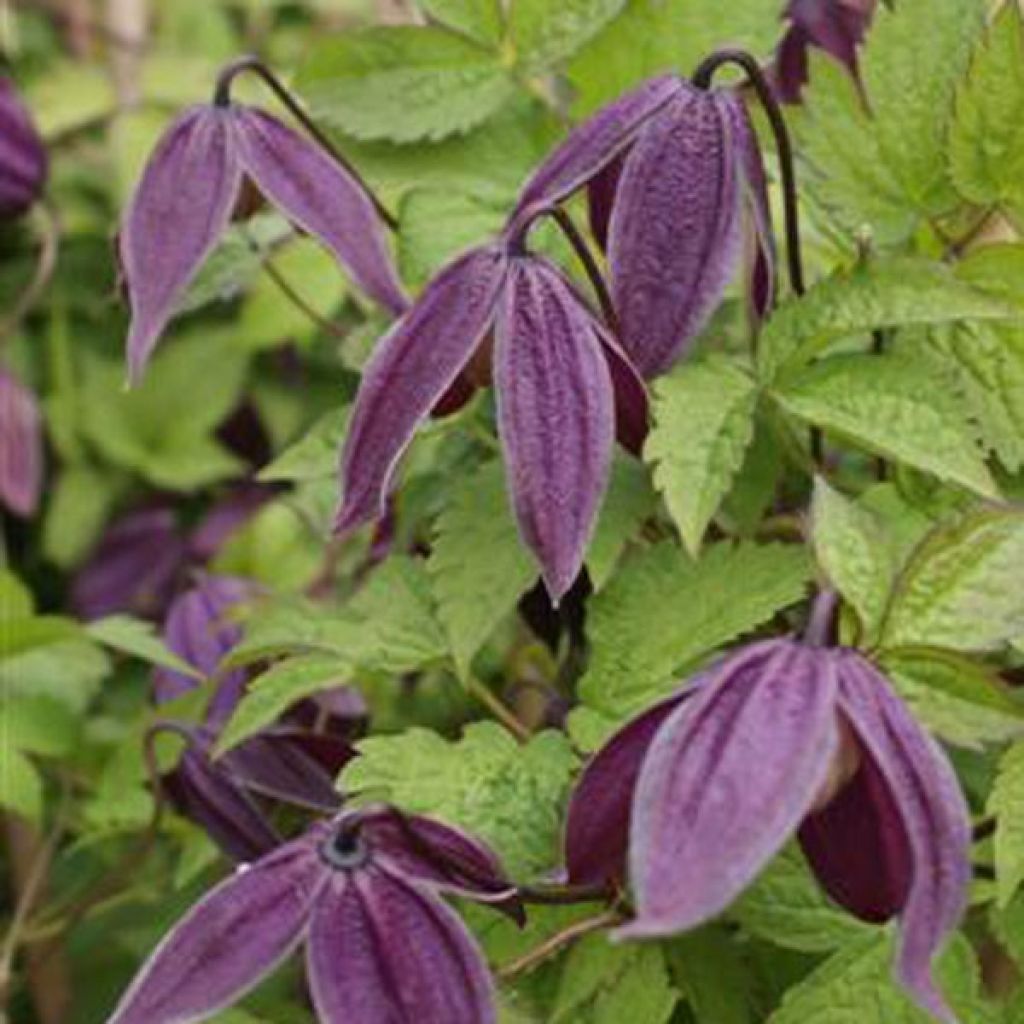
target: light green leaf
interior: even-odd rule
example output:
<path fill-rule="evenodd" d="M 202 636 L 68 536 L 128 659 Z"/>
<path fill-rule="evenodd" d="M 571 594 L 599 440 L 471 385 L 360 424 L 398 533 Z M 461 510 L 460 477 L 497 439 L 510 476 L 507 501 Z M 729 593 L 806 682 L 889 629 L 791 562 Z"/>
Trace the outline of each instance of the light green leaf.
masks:
<path fill-rule="evenodd" d="M 5 660 L 32 650 L 80 638 L 82 634 L 80 624 L 69 618 L 54 616 L 32 616 L 13 619 L 0 619 L 0 659 Z"/>
<path fill-rule="evenodd" d="M 838 63 L 818 54 L 812 62 L 809 87 L 805 96 L 806 116 L 800 132 L 803 153 L 815 172 L 809 181 L 820 202 L 848 234 L 866 227 L 881 246 L 899 243 L 911 235 L 920 220 L 942 214 L 956 205 L 957 198 L 947 171 L 946 140 L 952 114 L 955 87 L 967 67 L 973 45 L 983 26 L 984 4 L 979 0 L 949 0 L 939 9 L 929 0 L 905 0 L 891 9 L 879 6 L 861 61 L 862 78 L 870 112 L 864 106 L 848 73 Z"/>
<path fill-rule="evenodd" d="M 16 695 L 4 693 L 0 706 L 0 743 L 25 753 L 49 757 L 63 757 L 73 751 L 79 734 L 79 719 L 74 709 L 51 696 L 21 693 Z"/>
<path fill-rule="evenodd" d="M 563 61 L 575 53 L 623 9 L 626 0 L 563 0 L 559 3 L 551 3 L 547 0 L 513 0 L 510 16 L 510 32 L 519 63 L 528 69 L 541 70 Z"/>
<path fill-rule="evenodd" d="M 202 680 L 202 674 L 187 662 L 173 653 L 156 633 L 151 623 L 125 615 L 116 615 L 90 622 L 86 628 L 87 634 L 107 647 L 157 666 L 161 666 Z"/>
<path fill-rule="evenodd" d="M 106 523 L 119 490 L 118 484 L 86 463 L 65 466 L 53 486 L 47 507 L 43 527 L 43 550 L 46 557 L 60 568 L 67 569 L 77 564 L 93 546 Z"/>
<path fill-rule="evenodd" d="M 514 610 L 520 597 L 536 579 L 537 572 L 532 559 L 521 543 L 508 505 L 503 466 L 496 460 L 481 467 L 473 474 L 456 483 L 438 520 L 434 542 L 428 564 L 441 621 L 444 625 L 456 665 L 462 674 L 468 672 L 472 659 L 502 619 Z"/>
<path fill-rule="evenodd" d="M 43 791 L 42 780 L 30 760 L 8 743 L 2 743 L 0 747 L 0 805 L 32 821 L 37 821 L 41 818 L 43 809 Z"/>
<path fill-rule="evenodd" d="M 449 742 L 433 731 L 413 727 L 401 735 L 368 737 L 357 744 L 360 754 L 345 767 L 340 780 L 344 791 L 386 799 L 410 812 L 432 815 L 475 833 L 495 847 L 511 877 L 524 881 L 554 867 L 560 860 L 559 846 L 564 803 L 577 761 L 564 735 L 553 731 L 538 733 L 527 745 L 519 745 L 502 727 L 490 722 L 470 725 L 459 742 Z"/>
<path fill-rule="evenodd" d="M 894 979 L 892 968 L 893 953 L 891 937 L 884 932 L 879 931 L 841 949 L 786 993 L 780 1008 L 768 1018 L 768 1024 L 888 1024 L 933 1024 L 933 1018 L 913 1004 Z M 962 1024 L 996 1024 L 995 1008 L 986 1005 L 981 998 L 978 967 L 969 943 L 958 935 L 936 964 L 937 982 L 952 1004 Z"/>
<path fill-rule="evenodd" d="M 988 744 L 1001 743 L 1024 736 L 1024 705 L 998 676 L 972 660 L 947 650 L 928 648 L 900 648 L 881 652 L 880 661 L 886 674 L 920 720 L 934 733 L 951 744 L 970 749 L 979 749 Z"/>
<path fill-rule="evenodd" d="M 317 46 L 301 72 L 299 84 L 310 104 L 313 116 L 359 139 L 405 143 L 439 139 L 463 133 L 487 120 L 515 95 L 516 86 L 494 54 L 442 29 L 401 26 L 373 28 L 334 36 Z"/>
<path fill-rule="evenodd" d="M 337 474 L 340 449 L 347 429 L 351 408 L 346 405 L 327 413 L 313 424 L 306 434 L 279 455 L 259 473 L 259 480 L 270 482 L 301 482 L 334 478 Z"/>
<path fill-rule="evenodd" d="M 31 617 L 34 611 L 34 601 L 30 591 L 15 574 L 8 569 L 4 568 L 0 570 L 0 620 L 19 619 Z"/>
<path fill-rule="evenodd" d="M 500 0 L 419 0 L 419 5 L 429 17 L 459 31 L 485 46 L 496 44 L 501 38 L 503 27 L 503 20 Z"/>
<path fill-rule="evenodd" d="M 964 197 L 979 205 L 1002 203 L 1024 211 L 1024 36 L 1021 11 L 1014 2 L 1003 5 L 982 45 L 976 50 L 969 74 L 957 93 L 955 111 L 949 139 L 949 161 L 954 182 Z"/>
<path fill-rule="evenodd" d="M 813 876 L 797 845 L 791 845 L 776 857 L 728 912 L 749 933 L 777 945 L 810 953 L 823 952 L 842 947 L 862 936 L 874 933 L 878 929 L 853 917 L 829 899 Z"/>
<path fill-rule="evenodd" d="M 352 664 L 339 656 L 312 654 L 287 659 L 277 664 L 250 682 L 246 694 L 240 702 L 218 740 L 215 752 L 217 756 L 249 738 L 278 719 L 280 715 L 295 703 L 316 693 L 346 683 L 351 677 L 353 669 Z"/>
<path fill-rule="evenodd" d="M 902 574 L 882 634 L 886 646 L 927 645 L 970 651 L 997 650 L 1024 631 L 1024 594 L 1020 585 L 1024 575 L 1024 512 L 1010 507 L 981 507 L 933 531 L 918 548 Z"/>
<path fill-rule="evenodd" d="M 856 610 L 866 637 L 873 636 L 884 612 L 897 568 L 881 522 L 873 513 L 849 500 L 830 487 L 821 476 L 815 482 L 812 510 L 812 538 L 815 555 L 819 564 L 832 585 Z"/>
<path fill-rule="evenodd" d="M 999 243 L 979 247 L 966 254 L 956 267 L 957 276 L 977 288 L 1006 301 L 1024 307 L 1024 243 Z"/>
<path fill-rule="evenodd" d="M 708 548 L 698 562 L 690 559 L 676 546 L 666 541 L 632 557 L 590 604 L 588 622 L 592 646 L 590 663 L 578 689 L 582 700 L 589 707 L 619 721 L 664 696 L 678 685 L 677 673 L 688 665 L 764 622 L 781 609 L 801 599 L 811 571 L 804 549 L 794 545 L 717 544 Z"/>
<path fill-rule="evenodd" d="M 987 811 L 996 818 L 997 822 L 994 844 L 998 903 L 1001 908 L 1006 908 L 1024 880 L 1024 777 L 1024 742 L 1018 742 L 1007 750 L 1000 760 L 993 788 L 988 800 Z"/>
<path fill-rule="evenodd" d="M 573 946 L 565 960 L 550 1017 L 551 1024 L 618 1024 L 627 1020 L 652 1024 L 663 1024 L 670 1019 L 680 995 L 673 987 L 662 950 L 654 944 L 614 944 L 603 934 L 587 937 Z"/>
<path fill-rule="evenodd" d="M 635 537 L 642 522 L 656 511 L 658 504 L 657 496 L 653 490 L 645 467 L 633 458 L 617 455 L 613 462 L 610 480 L 599 514 L 598 520 L 586 557 L 586 565 L 594 591 L 600 591 L 611 578 L 624 551 Z"/>
<path fill-rule="evenodd" d="M 867 354 L 830 357 L 789 380 L 785 387 L 772 393 L 782 408 L 804 420 L 837 435 L 841 439 L 987 497 L 998 497 L 996 486 L 985 465 L 959 399 L 941 378 L 926 379 L 924 362 L 892 354 L 881 356 Z"/>
<path fill-rule="evenodd" d="M 752 988 L 754 981 L 743 958 L 742 949 L 724 927 L 711 925 L 684 934 L 672 940 L 665 950 L 673 980 L 682 992 L 696 1020 L 725 1024 L 754 1024 L 755 998 Z"/>
<path fill-rule="evenodd" d="M 706 360 L 681 364 L 670 374 L 656 384 L 653 410 L 655 425 L 646 443 L 643 457 L 654 466 L 654 478 L 690 554 L 697 556 L 708 524 L 725 496 L 753 438 L 755 410 L 758 398 L 756 383 L 741 365 L 722 356 L 712 356 Z"/>
<path fill-rule="evenodd" d="M 805 365 L 833 343 L 852 335 L 867 334 L 874 329 L 916 325 L 934 325 L 970 319 L 987 320 L 1021 319 L 1021 310 L 956 277 L 948 267 L 919 259 L 895 258 L 874 260 L 835 274 L 812 286 L 803 297 L 786 302 L 773 314 L 762 334 L 758 349 L 760 374 L 766 381 Z"/>

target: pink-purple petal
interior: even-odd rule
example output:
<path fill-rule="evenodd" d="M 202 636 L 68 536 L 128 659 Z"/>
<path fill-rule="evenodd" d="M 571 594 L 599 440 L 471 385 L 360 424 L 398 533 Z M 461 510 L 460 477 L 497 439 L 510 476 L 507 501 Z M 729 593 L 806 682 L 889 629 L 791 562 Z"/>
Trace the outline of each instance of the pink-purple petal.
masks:
<path fill-rule="evenodd" d="M 381 868 L 370 866 L 348 873 L 335 873 L 313 912 L 307 948 L 308 973 L 314 1005 L 321 1024 L 492 1024 L 496 1020 L 493 986 L 478 947 L 457 915 L 434 895 Z"/>
<path fill-rule="evenodd" d="M 919 1004 L 941 1021 L 954 1024 L 956 1018 L 932 977 L 931 962 L 963 915 L 970 878 L 970 814 L 953 768 L 937 743 L 922 729 L 882 675 L 856 651 L 844 651 L 840 667 L 840 704 L 858 739 L 876 763 L 894 801 L 907 836 L 913 863 L 909 891 L 899 916 L 900 936 L 897 958 L 897 976 Z"/>
<path fill-rule="evenodd" d="M 688 349 L 717 306 L 737 264 L 742 243 L 741 176 L 736 157 L 734 133 L 724 97 L 688 87 L 656 114 L 640 133 L 626 161 L 616 194 L 609 236 L 612 295 L 619 318 L 621 344 L 644 377 L 649 378 L 664 372 Z"/>
<path fill-rule="evenodd" d="M 643 765 L 637 785 L 631 825 L 630 869 L 636 904 L 636 920 L 620 931 L 623 937 L 665 935 L 696 926 L 723 911 L 789 839 L 808 812 L 825 779 L 837 747 L 835 663 L 829 653 L 785 640 L 765 642 L 746 648 L 723 662 L 691 699 L 676 709 L 658 732 Z"/>
<path fill-rule="evenodd" d="M 244 169 L 260 190 L 297 225 L 326 244 L 365 292 L 396 316 L 409 306 L 389 253 L 382 223 L 364 189 L 346 169 L 330 157 L 320 146 L 269 115 L 255 108 L 233 107 L 232 111 L 238 154 Z"/>
<path fill-rule="evenodd" d="M 343 500 L 335 528 L 340 533 L 383 515 L 390 482 L 398 462 L 418 426 L 454 382 L 491 326 L 496 304 L 509 267 L 504 250 L 496 245 L 473 250 L 452 262 L 434 279 L 414 306 L 380 342 L 363 375 L 342 456 L 341 468 Z"/>
<path fill-rule="evenodd" d="M 625 156 L 628 152 L 627 148 L 624 153 L 616 157 L 594 177 L 589 182 L 587 188 L 588 216 L 590 228 L 596 242 L 603 251 L 607 249 L 609 227 L 617 189 L 621 177 Z"/>
<path fill-rule="evenodd" d="M 280 848 L 253 865 L 240 869 L 216 887 L 181 920 L 158 946 L 123 997 L 107 1024 L 187 1024 L 200 1021 L 235 1002 L 290 953 L 301 940 L 323 873 L 315 851 L 305 839 Z"/>
<path fill-rule="evenodd" d="M 0 72 L 0 218 L 14 217 L 24 212 L 38 196 L 46 182 L 48 163 L 46 148 L 12 81 Z"/>
<path fill-rule="evenodd" d="M 35 395 L 7 370 L 0 368 L 0 503 L 14 514 L 24 518 L 32 517 L 38 507 L 43 481 L 43 441 L 41 416 Z"/>
<path fill-rule="evenodd" d="M 555 268 L 537 259 L 524 258 L 515 260 L 496 327 L 495 374 L 499 430 L 505 456 L 508 487 L 522 538 L 538 560 L 549 593 L 555 603 L 568 591 L 579 573 L 607 482 L 615 430 L 615 408 L 611 376 L 593 318 Z"/>
<path fill-rule="evenodd" d="M 178 118 L 166 132 L 148 162 L 125 215 L 119 239 L 120 256 L 131 305 L 132 319 L 128 341 L 129 378 L 137 383 L 163 330 L 174 311 L 176 303 L 227 225 L 240 187 L 242 173 L 233 141 L 229 110 L 205 105 L 191 108 Z"/>

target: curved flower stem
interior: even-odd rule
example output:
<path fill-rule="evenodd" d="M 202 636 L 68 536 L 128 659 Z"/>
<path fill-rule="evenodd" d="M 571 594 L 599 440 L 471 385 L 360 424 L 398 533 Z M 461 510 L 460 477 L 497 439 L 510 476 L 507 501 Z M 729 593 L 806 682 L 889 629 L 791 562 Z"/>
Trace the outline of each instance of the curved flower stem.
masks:
<path fill-rule="evenodd" d="M 244 72 L 253 72 L 268 86 L 278 99 L 322 148 L 351 175 L 373 205 L 379 217 L 393 231 L 397 230 L 398 222 L 394 215 L 384 206 L 365 180 L 351 163 L 309 116 L 298 101 L 263 61 L 255 55 L 244 55 L 226 64 L 219 73 L 215 86 L 213 102 L 216 106 L 227 107 L 230 103 L 230 94 L 232 83 L 237 75 Z"/>
<path fill-rule="evenodd" d="M 506 981 L 533 970 L 544 961 L 560 952 L 562 948 L 591 933 L 609 928 L 621 923 L 625 918 L 619 909 L 611 909 L 594 916 L 577 921 L 551 936 L 532 950 L 496 970 L 495 975 L 499 980 Z"/>
<path fill-rule="evenodd" d="M 36 207 L 41 228 L 42 238 L 35 270 L 31 279 L 15 303 L 13 308 L 6 318 L 0 322 L 0 343 L 17 329 L 21 322 L 34 307 L 45 291 L 52 279 L 57 263 L 60 245 L 60 221 L 56 208 L 44 199 Z"/>

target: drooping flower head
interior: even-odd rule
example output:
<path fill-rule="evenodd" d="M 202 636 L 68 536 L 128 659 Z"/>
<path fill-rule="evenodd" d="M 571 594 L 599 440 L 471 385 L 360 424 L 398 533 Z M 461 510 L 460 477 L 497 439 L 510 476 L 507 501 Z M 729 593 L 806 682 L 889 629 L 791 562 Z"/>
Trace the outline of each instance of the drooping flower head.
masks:
<path fill-rule="evenodd" d="M 784 16 L 790 24 L 776 52 L 774 74 L 776 92 L 784 103 L 798 103 L 808 80 L 808 50 L 813 47 L 826 53 L 845 67 L 860 89 L 861 81 L 857 50 L 863 41 L 877 6 L 877 0 L 788 0 Z"/>
<path fill-rule="evenodd" d="M 629 724 L 595 757 L 582 778 L 570 808 L 567 854 L 573 881 L 599 881 L 622 872 L 622 852 L 628 845 L 628 871 L 635 896 L 636 918 L 620 931 L 624 937 L 660 936 L 692 928 L 724 911 L 789 839 L 796 834 L 827 892 L 858 916 L 871 921 L 899 919 L 898 978 L 919 1004 L 946 1022 L 955 1020 L 931 976 L 931 961 L 963 913 L 970 874 L 968 812 L 954 772 L 944 753 L 916 722 L 884 676 L 859 652 L 846 648 L 825 649 L 787 638 L 755 643 L 735 653 L 703 677 L 687 698 L 665 702 Z M 603 821 L 619 830 L 596 850 L 584 846 L 600 833 Z"/>
<path fill-rule="evenodd" d="M 262 110 L 230 103 L 191 107 L 170 126 L 152 155 L 124 216 L 119 239 L 120 257 L 133 312 L 128 344 L 129 372 L 137 380 L 183 292 L 227 226 L 246 178 L 299 228 L 322 241 L 370 297 L 395 314 L 408 305 L 394 269 L 374 206 L 360 183 L 320 147 Z"/>
<path fill-rule="evenodd" d="M 646 379 L 661 374 L 684 355 L 717 306 L 740 261 L 745 232 L 756 254 L 749 260 L 752 304 L 757 315 L 765 316 L 774 298 L 774 247 L 763 167 L 756 137 L 739 94 L 731 89 L 701 89 L 676 76 L 654 78 L 605 107 L 571 133 L 533 174 L 521 192 L 511 222 L 521 222 L 588 186 L 595 237 L 606 239 L 612 294 L 624 350 Z"/>
<path fill-rule="evenodd" d="M 46 149 L 30 116 L 20 99 L 12 81 L 0 73 L 0 219 L 13 218 L 25 212 L 39 196 L 46 182 L 48 166 Z"/>
<path fill-rule="evenodd" d="M 159 945 L 124 996 L 107 1024 L 181 1024 L 205 1019 L 235 1002 L 304 942 L 307 974 L 314 1007 L 320 1024 L 386 1024 L 414 1020 L 421 1024 L 491 1024 L 496 1020 L 493 985 L 480 951 L 459 917 L 439 896 L 443 891 L 508 908 L 516 897 L 492 851 L 469 835 L 425 817 L 404 816 L 389 808 L 377 807 L 348 812 L 281 847 L 221 883 L 196 905 Z"/>
<path fill-rule="evenodd" d="M 43 439 L 40 413 L 35 395 L 7 370 L 0 368 L 0 503 L 17 516 L 28 518 L 34 514 L 39 502 L 43 479 Z"/>
<path fill-rule="evenodd" d="M 397 464 L 419 424 L 450 389 L 474 357 L 493 343 L 493 380 L 497 398 L 499 434 L 506 459 L 509 491 L 521 534 L 537 558 L 552 598 L 558 601 L 577 577 L 607 481 L 618 412 L 621 436 L 642 434 L 647 415 L 644 388 L 615 340 L 562 273 L 549 262 L 521 250 L 507 237 L 459 256 L 435 277 L 413 308 L 384 336 L 364 373 L 342 456 L 343 499 L 335 527 L 341 532 L 382 516 Z"/>

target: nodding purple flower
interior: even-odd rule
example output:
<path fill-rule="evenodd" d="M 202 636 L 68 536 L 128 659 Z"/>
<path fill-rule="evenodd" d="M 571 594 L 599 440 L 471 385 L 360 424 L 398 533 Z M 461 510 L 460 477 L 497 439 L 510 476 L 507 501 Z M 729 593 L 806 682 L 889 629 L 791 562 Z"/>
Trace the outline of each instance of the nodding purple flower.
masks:
<path fill-rule="evenodd" d="M 858 86 L 862 90 L 857 50 L 863 41 L 877 5 L 877 0 L 788 0 L 784 16 L 790 24 L 776 52 L 774 71 L 774 85 L 779 98 L 786 103 L 799 103 L 808 79 L 808 48 L 814 47 L 828 54 L 846 68 Z"/>
<path fill-rule="evenodd" d="M 40 195 L 47 180 L 48 164 L 46 149 L 30 116 L 20 99 L 12 81 L 0 73 L 0 219 L 12 218 L 24 213 Z"/>
<path fill-rule="evenodd" d="M 149 161 L 125 215 L 119 239 L 120 259 L 133 312 L 127 354 L 131 379 L 137 381 L 181 295 L 225 229 L 247 178 L 298 227 L 326 245 L 367 294 L 393 313 L 401 313 L 408 304 L 396 274 L 373 203 L 359 181 L 315 143 L 264 112 L 234 103 L 194 106 L 179 117 L 166 132 Z"/>
<path fill-rule="evenodd" d="M 459 256 L 437 275 L 411 310 L 384 336 L 364 373 L 342 456 L 343 499 L 335 528 L 341 532 L 382 516 L 397 464 L 418 426 L 474 360 L 493 364 L 499 431 L 507 465 L 508 487 L 521 534 L 539 562 L 548 589 L 555 602 L 569 589 L 579 572 L 607 481 L 617 417 L 647 420 L 644 387 L 611 334 L 594 315 L 566 277 L 549 262 L 526 253 L 506 238 Z"/>
<path fill-rule="evenodd" d="M 205 1019 L 235 1002 L 303 943 L 306 950 L 306 969 L 314 1007 L 320 1024 L 383 1024 L 414 1019 L 421 1024 L 492 1024 L 496 1019 L 493 985 L 481 952 L 460 918 L 440 897 L 445 891 L 494 905 L 508 902 L 515 894 L 493 853 L 477 840 L 449 826 L 382 806 L 347 812 L 330 823 L 317 824 L 304 835 L 240 870 L 212 890 L 163 940 L 125 994 L 107 1024 L 178 1024 Z"/>
<path fill-rule="evenodd" d="M 620 930 L 623 937 L 661 936 L 691 928 L 721 913 L 792 836 L 796 835 L 827 892 L 858 916 L 869 921 L 900 920 L 897 976 L 919 1004 L 946 1022 L 955 1020 L 931 976 L 931 961 L 963 912 L 969 880 L 970 819 L 956 776 L 944 753 L 916 722 L 883 675 L 861 653 L 848 648 L 824 649 L 786 638 L 747 645 L 702 677 L 699 686 L 648 711 L 621 730 L 588 766 L 570 805 L 567 857 L 573 882 L 601 881 L 620 873 L 625 846 L 636 905 L 636 919 Z M 605 822 L 616 831 L 589 850 Z"/>
<path fill-rule="evenodd" d="M 743 252 L 745 233 L 755 253 L 749 261 L 751 302 L 757 315 L 764 316 L 774 300 L 775 256 L 764 170 L 756 136 L 738 92 L 730 89 L 701 89 L 678 77 L 666 76 L 649 81 L 602 109 L 558 146 L 524 186 L 512 217 L 513 226 L 522 224 L 586 185 L 590 191 L 592 224 L 596 238 L 606 238 L 612 292 L 623 348 L 645 378 L 663 373 L 686 353 L 721 299 Z"/>
<path fill-rule="evenodd" d="M 43 481 L 43 439 L 40 413 L 35 395 L 7 370 L 0 368 L 0 502 L 13 514 L 25 518 L 31 517 L 38 507 Z"/>

